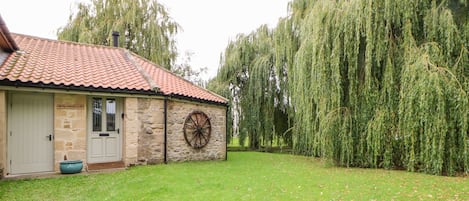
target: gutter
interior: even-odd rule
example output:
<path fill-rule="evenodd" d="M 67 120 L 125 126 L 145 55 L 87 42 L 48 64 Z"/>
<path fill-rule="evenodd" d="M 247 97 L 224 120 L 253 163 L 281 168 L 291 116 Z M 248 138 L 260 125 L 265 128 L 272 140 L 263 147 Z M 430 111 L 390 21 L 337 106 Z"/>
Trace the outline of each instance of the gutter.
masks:
<path fill-rule="evenodd" d="M 210 100 L 203 99 L 192 97 L 181 95 L 172 93 L 170 94 L 164 94 L 168 97 L 172 99 L 174 98 L 184 100 L 190 101 L 207 104 L 215 105 L 224 106 L 228 107 L 228 101 L 226 102 L 221 102 Z"/>
<path fill-rule="evenodd" d="M 124 88 L 126 89 L 116 88 L 117 89 L 89 86 L 85 86 L 81 85 L 79 86 L 73 85 L 55 84 L 51 83 L 47 84 L 40 82 L 35 83 L 31 81 L 23 82 L 19 80 L 10 81 L 6 79 L 0 79 L 0 86 L 17 87 L 15 88 L 22 87 L 28 87 L 42 89 L 60 90 L 73 91 L 90 92 L 113 93 L 135 94 L 142 95 L 154 95 L 165 96 L 161 92 L 153 90 L 136 89 L 132 89 Z"/>

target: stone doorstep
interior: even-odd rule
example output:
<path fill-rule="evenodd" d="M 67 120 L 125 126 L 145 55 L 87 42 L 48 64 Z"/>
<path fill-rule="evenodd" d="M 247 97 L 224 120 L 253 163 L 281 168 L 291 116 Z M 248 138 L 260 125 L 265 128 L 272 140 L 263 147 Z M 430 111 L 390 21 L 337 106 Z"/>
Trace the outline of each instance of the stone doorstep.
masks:
<path fill-rule="evenodd" d="M 86 169 L 88 171 L 100 170 L 111 169 L 121 168 L 125 168 L 125 163 L 122 161 L 118 161 L 116 162 L 98 163 L 88 163 Z"/>
<path fill-rule="evenodd" d="M 63 174 L 61 174 L 56 172 L 41 172 L 37 173 L 30 173 L 24 174 L 6 175 L 6 176 L 1 179 L 3 180 L 18 180 L 33 179 L 52 178 L 58 177 Z"/>

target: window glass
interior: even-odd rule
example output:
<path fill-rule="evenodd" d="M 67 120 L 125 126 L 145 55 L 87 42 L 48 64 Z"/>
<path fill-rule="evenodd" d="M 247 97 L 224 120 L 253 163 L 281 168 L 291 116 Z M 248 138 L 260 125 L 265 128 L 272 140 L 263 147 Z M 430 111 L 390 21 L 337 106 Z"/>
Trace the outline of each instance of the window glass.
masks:
<path fill-rule="evenodd" d="M 113 99 L 107 99 L 106 102 L 106 130 L 109 131 L 115 131 L 116 123 L 116 101 Z"/>
<path fill-rule="evenodd" d="M 92 103 L 92 110 L 93 108 L 92 115 L 92 121 L 93 131 L 101 131 L 102 125 L 102 99 L 100 98 L 93 98 Z"/>

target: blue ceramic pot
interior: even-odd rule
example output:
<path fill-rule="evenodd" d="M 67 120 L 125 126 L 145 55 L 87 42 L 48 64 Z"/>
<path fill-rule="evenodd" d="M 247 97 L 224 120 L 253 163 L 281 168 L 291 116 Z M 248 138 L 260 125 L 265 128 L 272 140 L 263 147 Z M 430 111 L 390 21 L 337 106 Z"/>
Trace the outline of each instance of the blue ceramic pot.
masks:
<path fill-rule="evenodd" d="M 60 170 L 62 174 L 70 174 L 77 173 L 81 172 L 81 171 L 83 167 L 83 162 L 80 160 L 68 160 L 60 162 Z"/>

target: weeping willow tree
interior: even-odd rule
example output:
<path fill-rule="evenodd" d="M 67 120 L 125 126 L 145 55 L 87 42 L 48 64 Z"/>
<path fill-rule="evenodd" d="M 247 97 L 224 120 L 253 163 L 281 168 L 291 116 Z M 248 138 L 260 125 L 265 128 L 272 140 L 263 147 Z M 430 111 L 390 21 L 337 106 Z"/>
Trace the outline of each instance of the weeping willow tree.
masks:
<path fill-rule="evenodd" d="M 119 39 L 120 46 L 125 48 L 167 68 L 173 67 L 177 54 L 174 37 L 178 30 L 179 25 L 171 19 L 165 7 L 154 0 L 92 0 L 92 4 L 83 3 L 79 3 L 77 13 L 70 15 L 69 21 L 67 25 L 58 31 L 58 39 L 102 45 L 110 45 L 112 42 L 112 31 L 119 31 L 121 35 Z"/>
<path fill-rule="evenodd" d="M 381 1 L 358 0 L 354 1 L 316 1 L 309 14 L 304 19 L 300 32 L 301 45 L 295 56 L 295 63 L 291 72 L 295 74 L 291 87 L 293 104 L 297 113 L 295 120 L 295 150 L 300 153 L 328 158 L 336 164 L 346 166 L 373 167 L 404 167 L 412 171 L 422 171 L 434 174 L 453 174 L 457 171 L 467 171 L 468 166 L 467 153 L 468 122 L 467 71 L 467 47 L 463 28 L 469 22 L 456 23 L 448 1 Z"/>
<path fill-rule="evenodd" d="M 399 1 L 347 0 L 339 1 L 317 0 L 295 0 L 290 3 L 290 16 L 280 20 L 276 28 L 272 30 L 259 29 L 248 36 L 239 37 L 227 47 L 217 78 L 227 88 L 236 92 L 229 95 L 239 99 L 240 113 L 246 122 L 241 121 L 240 128 L 248 131 L 251 137 L 261 140 L 275 135 L 272 128 L 276 123 L 273 113 L 277 108 L 286 113 L 286 117 L 293 120 L 287 127 L 293 131 L 290 136 L 295 153 L 325 158 L 337 165 L 345 166 L 385 168 L 405 168 L 410 171 L 453 175 L 457 172 L 469 172 L 469 105 L 468 101 L 469 83 L 469 1 L 453 0 L 407 0 Z"/>
<path fill-rule="evenodd" d="M 286 145 L 291 144 L 291 132 L 288 131 L 290 121 L 287 115 L 286 107 L 288 100 L 283 92 L 286 87 L 284 77 L 285 73 L 285 69 L 276 67 L 274 40 L 273 31 L 264 24 L 251 34 L 245 35 L 241 34 L 237 36 L 237 40 L 231 42 L 226 49 L 224 56 L 221 57 L 223 67 L 219 69 L 217 77 L 209 83 L 209 89 L 226 94 L 230 99 L 233 111 L 232 110 L 233 119 L 239 122 L 239 131 L 240 143 L 244 144 L 245 138 L 249 140 L 249 147 L 258 149 L 264 146 L 271 147 L 274 142 L 279 142 Z M 222 89 L 216 89 L 214 82 L 225 87 Z M 228 91 L 228 93 L 222 91 Z"/>

